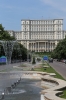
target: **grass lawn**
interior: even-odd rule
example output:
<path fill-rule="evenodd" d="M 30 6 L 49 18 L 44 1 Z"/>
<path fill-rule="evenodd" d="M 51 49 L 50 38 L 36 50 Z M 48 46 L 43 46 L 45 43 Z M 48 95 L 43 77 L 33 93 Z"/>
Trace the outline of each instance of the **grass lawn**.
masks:
<path fill-rule="evenodd" d="M 48 68 L 42 68 L 44 67 L 38 68 L 34 68 L 34 71 L 40 71 L 50 73 L 55 73 L 55 75 L 56 73 L 55 78 L 63 79 L 64 81 L 64 78 L 59 74 L 48 64 L 45 64 L 49 66 Z M 44 64 L 41 65 L 44 66 Z"/>
<path fill-rule="evenodd" d="M 22 64 L 18 67 L 28 67 L 24 64 Z"/>
<path fill-rule="evenodd" d="M 51 52 L 37 52 L 34 54 L 40 55 L 38 56 L 43 57 L 47 55 L 49 57 L 51 57 Z"/>
<path fill-rule="evenodd" d="M 64 90 L 63 91 L 63 95 L 59 96 L 62 98 L 65 98 L 66 100 L 66 89 Z"/>
<path fill-rule="evenodd" d="M 55 78 L 60 78 L 58 79 L 66 80 L 59 74 L 47 63 L 46 65 L 50 66 L 49 67 L 45 69 L 43 67 L 41 68 L 36 68 L 33 70 L 38 71 L 39 71 L 51 73 L 55 73 L 56 74 Z M 65 98 L 66 100 L 66 88 L 65 90 L 61 90 L 63 91 L 63 95 L 59 96 L 62 98 Z M 44 64 L 41 65 L 44 66 Z"/>

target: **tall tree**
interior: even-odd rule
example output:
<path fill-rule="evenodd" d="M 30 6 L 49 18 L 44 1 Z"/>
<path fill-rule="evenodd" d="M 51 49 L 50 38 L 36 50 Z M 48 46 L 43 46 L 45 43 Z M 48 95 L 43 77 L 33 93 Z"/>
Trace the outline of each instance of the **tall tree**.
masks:
<path fill-rule="evenodd" d="M 2 25 L 1 23 L 0 26 L 0 40 L 15 40 L 15 37 L 11 36 L 10 35 L 7 31 L 5 31 L 3 26 Z"/>
<path fill-rule="evenodd" d="M 66 36 L 65 39 L 64 39 L 58 43 L 57 47 L 55 48 L 52 54 L 52 57 L 55 58 L 62 59 L 66 59 Z"/>

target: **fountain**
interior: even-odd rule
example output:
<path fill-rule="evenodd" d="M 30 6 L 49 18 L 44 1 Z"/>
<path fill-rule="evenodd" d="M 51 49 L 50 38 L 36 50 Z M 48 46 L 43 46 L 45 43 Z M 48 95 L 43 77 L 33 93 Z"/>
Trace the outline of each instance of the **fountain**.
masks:
<path fill-rule="evenodd" d="M 17 44 L 18 46 L 18 42 L 16 41 L 2 41 L 0 40 L 1 45 L 2 44 L 5 54 L 5 55 L 7 58 L 7 63 L 10 64 L 11 62 L 11 58 L 14 45 Z"/>

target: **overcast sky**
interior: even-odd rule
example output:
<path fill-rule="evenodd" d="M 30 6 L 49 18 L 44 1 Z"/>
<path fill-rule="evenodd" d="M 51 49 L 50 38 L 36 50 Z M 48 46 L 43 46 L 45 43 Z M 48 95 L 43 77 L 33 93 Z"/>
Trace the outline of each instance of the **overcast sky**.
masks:
<path fill-rule="evenodd" d="M 0 0 L 0 23 L 2 23 L 2 24 L 5 28 L 7 30 L 16 30 L 20 31 L 21 29 L 21 19 L 56 19 L 61 18 L 59 19 L 64 19 L 63 22 L 63 30 L 66 30 L 66 0 Z"/>

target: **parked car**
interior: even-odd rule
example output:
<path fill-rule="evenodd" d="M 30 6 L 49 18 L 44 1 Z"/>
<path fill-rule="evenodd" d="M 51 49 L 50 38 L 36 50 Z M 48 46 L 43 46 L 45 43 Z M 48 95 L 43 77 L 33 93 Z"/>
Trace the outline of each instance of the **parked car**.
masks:
<path fill-rule="evenodd" d="M 53 63 L 53 58 L 49 58 L 48 62 L 49 60 L 49 64 L 50 62 Z"/>
<path fill-rule="evenodd" d="M 64 63 L 66 62 L 66 59 L 64 59 L 62 60 L 60 61 Z"/>
<path fill-rule="evenodd" d="M 65 59 L 65 63 L 66 65 L 66 61 Z"/>

